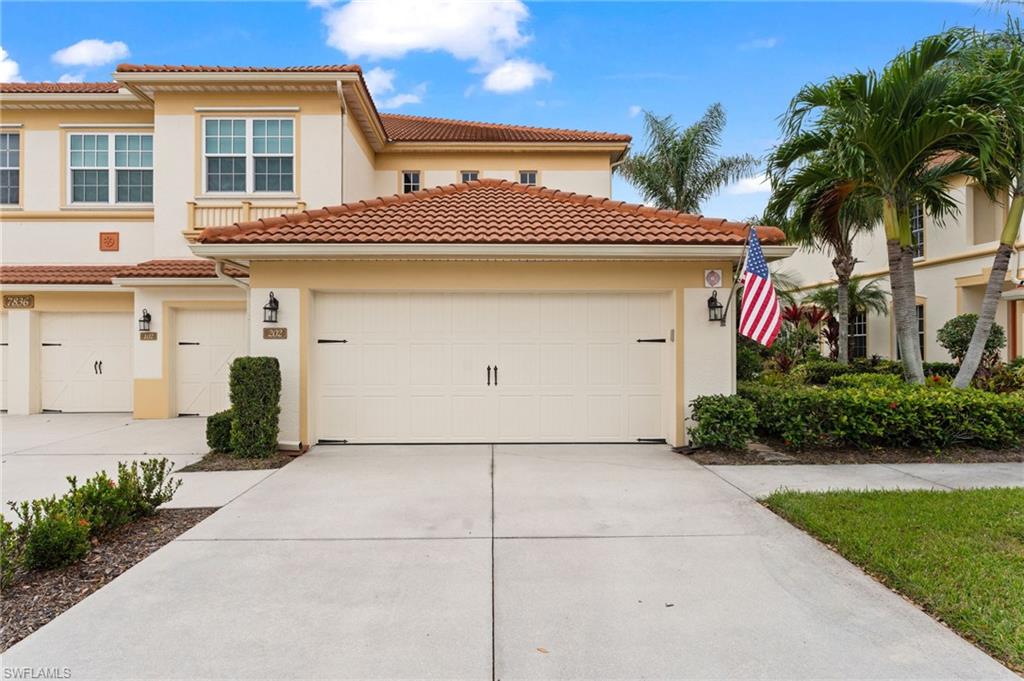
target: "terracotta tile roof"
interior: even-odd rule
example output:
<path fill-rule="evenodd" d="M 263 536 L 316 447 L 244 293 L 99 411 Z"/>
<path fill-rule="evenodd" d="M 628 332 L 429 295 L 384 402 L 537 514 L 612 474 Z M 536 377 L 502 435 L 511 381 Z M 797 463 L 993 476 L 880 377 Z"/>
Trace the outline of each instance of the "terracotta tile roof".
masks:
<path fill-rule="evenodd" d="M 62 93 L 82 93 L 95 94 L 118 93 L 120 85 L 114 82 L 91 82 L 69 83 L 41 82 L 32 82 L 28 83 L 0 83 L 0 92 L 5 93 L 43 94 Z"/>
<path fill-rule="evenodd" d="M 283 72 L 304 73 L 327 73 L 348 72 L 361 73 L 361 68 L 354 64 L 338 64 L 276 67 L 268 66 L 224 66 L 202 65 L 174 65 L 130 64 L 118 64 L 116 71 L 120 73 L 269 73 Z"/>
<path fill-rule="evenodd" d="M 622 134 L 551 128 L 545 128 L 416 116 L 382 113 L 380 118 L 390 140 L 397 142 L 616 142 L 629 143 L 632 136 Z"/>
<path fill-rule="evenodd" d="M 124 268 L 124 264 L 120 265 L 0 265 L 0 284 L 35 284 L 42 285 L 65 284 L 111 284 L 111 278 Z"/>
<path fill-rule="evenodd" d="M 488 179 L 365 201 L 204 230 L 198 239 L 205 243 L 455 243 L 550 244 L 743 244 L 746 224 L 642 206 L 599 197 L 557 191 L 498 180 Z M 781 243 L 785 235 L 776 227 L 758 227 L 760 238 L 767 244 Z"/>
<path fill-rule="evenodd" d="M 201 259 L 181 259 L 177 260 L 152 260 L 143 262 L 131 267 L 121 269 L 116 276 L 120 278 L 212 278 L 216 276 L 214 262 L 210 260 Z M 231 276 L 248 276 L 245 271 L 235 267 L 227 266 L 224 271 Z"/>

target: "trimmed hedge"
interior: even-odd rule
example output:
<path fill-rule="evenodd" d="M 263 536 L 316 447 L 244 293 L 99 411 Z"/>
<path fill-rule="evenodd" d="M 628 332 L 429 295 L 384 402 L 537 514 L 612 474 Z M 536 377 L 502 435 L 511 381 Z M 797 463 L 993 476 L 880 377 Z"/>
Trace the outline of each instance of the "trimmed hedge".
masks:
<path fill-rule="evenodd" d="M 923 371 L 925 376 L 940 376 L 950 380 L 954 380 L 959 370 L 959 365 L 948 362 L 923 362 Z"/>
<path fill-rule="evenodd" d="M 905 385 L 904 379 L 900 377 L 889 374 L 857 373 L 852 373 L 835 376 L 828 383 L 828 388 L 892 388 L 896 389 Z"/>
<path fill-rule="evenodd" d="M 745 399 L 736 395 L 710 395 L 698 397 L 691 402 L 692 408 L 691 418 L 696 422 L 695 426 L 689 429 L 691 443 L 697 446 L 717 447 L 727 449 L 744 449 L 753 436 L 757 423 L 757 417 L 752 404 Z"/>
<path fill-rule="evenodd" d="M 228 409 L 214 414 L 207 417 L 206 426 L 206 442 L 211 451 L 225 453 L 231 452 L 231 426 L 233 419 L 233 411 Z"/>
<path fill-rule="evenodd" d="M 281 383 L 281 375 L 278 359 L 273 357 L 238 357 L 232 364 L 230 374 L 230 396 L 233 415 L 230 432 L 230 449 L 235 455 L 246 458 L 266 458 L 276 451 L 278 442 Z"/>
<path fill-rule="evenodd" d="M 1024 434 L 1024 397 L 1019 394 L 1000 395 L 972 389 L 957 390 L 926 386 L 821 388 L 805 387 L 775 387 L 744 383 L 739 386 L 738 393 L 755 405 L 759 434 L 780 438 L 793 449 L 814 446 L 887 446 L 938 449 L 956 444 L 1001 448 L 1019 445 Z"/>

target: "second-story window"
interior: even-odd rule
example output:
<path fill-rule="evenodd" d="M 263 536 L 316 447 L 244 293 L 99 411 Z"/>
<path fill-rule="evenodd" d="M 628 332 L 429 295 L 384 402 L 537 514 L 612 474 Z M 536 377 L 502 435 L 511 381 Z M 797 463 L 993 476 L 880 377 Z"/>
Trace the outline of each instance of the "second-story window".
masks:
<path fill-rule="evenodd" d="M 530 185 L 537 185 L 537 170 L 523 170 L 519 172 L 519 183 Z"/>
<path fill-rule="evenodd" d="M 460 172 L 460 182 L 465 183 L 478 180 L 479 178 L 479 171 L 464 171 L 466 170 Z"/>
<path fill-rule="evenodd" d="M 911 242 L 913 250 L 913 258 L 919 258 L 924 257 L 924 243 L 925 239 L 924 222 L 924 209 L 922 203 L 918 202 L 912 205 L 910 211 L 910 220 Z"/>
<path fill-rule="evenodd" d="M 293 192 L 295 188 L 294 149 L 294 121 L 290 119 L 205 119 L 204 127 L 205 191 L 211 193 L 238 193 Z"/>
<path fill-rule="evenodd" d="M 89 133 L 69 135 L 70 202 L 74 204 L 108 204 L 153 203 L 153 151 L 151 134 Z"/>
<path fill-rule="evenodd" d="M 0 204 L 9 205 L 15 205 L 19 203 L 20 193 L 20 135 L 16 133 L 1 133 L 0 138 Z"/>
<path fill-rule="evenodd" d="M 419 171 L 402 171 L 402 189 L 403 193 L 408 193 L 418 191 L 421 189 L 421 175 Z"/>

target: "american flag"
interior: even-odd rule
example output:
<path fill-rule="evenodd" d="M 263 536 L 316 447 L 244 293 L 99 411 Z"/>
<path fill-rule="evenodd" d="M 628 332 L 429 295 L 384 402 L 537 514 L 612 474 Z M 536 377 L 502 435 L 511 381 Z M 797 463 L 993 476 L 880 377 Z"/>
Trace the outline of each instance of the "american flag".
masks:
<path fill-rule="evenodd" d="M 781 329 L 781 314 L 779 301 L 771 281 L 771 276 L 755 229 L 751 226 L 744 275 L 744 287 L 739 325 L 740 333 L 767 347 L 771 346 Z"/>

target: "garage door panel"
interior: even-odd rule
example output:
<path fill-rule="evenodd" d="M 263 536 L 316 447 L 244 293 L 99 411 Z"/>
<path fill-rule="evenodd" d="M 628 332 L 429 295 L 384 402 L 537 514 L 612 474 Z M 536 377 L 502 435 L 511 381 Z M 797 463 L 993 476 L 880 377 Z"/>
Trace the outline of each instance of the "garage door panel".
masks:
<path fill-rule="evenodd" d="M 499 320 L 499 311 L 494 302 L 493 294 L 457 294 L 451 296 L 452 324 L 452 334 L 455 339 L 484 339 L 496 337 Z"/>
<path fill-rule="evenodd" d="M 587 304 L 587 331 L 592 334 L 611 334 L 622 335 L 626 330 L 626 322 L 627 316 L 626 299 L 625 295 L 609 294 L 588 294 L 586 298 Z"/>
<path fill-rule="evenodd" d="M 540 383 L 539 366 L 539 352 L 538 345 L 534 342 L 529 343 L 499 343 L 496 364 L 500 369 L 500 374 L 497 379 L 500 385 L 510 387 L 536 386 Z"/>
<path fill-rule="evenodd" d="M 245 355 L 246 339 L 246 318 L 243 310 L 195 310 L 186 309 L 175 312 L 176 341 L 174 360 L 176 414 L 207 415 L 230 408 L 230 368 L 235 358 Z"/>
<path fill-rule="evenodd" d="M 629 297 L 628 302 L 628 329 L 629 335 L 639 338 L 657 337 L 665 335 L 662 326 L 662 319 L 663 305 L 661 300 L 649 297 Z"/>
<path fill-rule="evenodd" d="M 362 322 L 358 332 L 368 334 L 384 334 L 405 336 L 409 329 L 409 300 L 407 295 L 401 294 L 366 294 L 361 306 L 361 318 Z"/>
<path fill-rule="evenodd" d="M 495 362 L 493 348 L 490 344 L 476 343 L 469 344 L 455 342 L 452 346 L 452 385 L 456 387 L 468 387 L 481 388 L 486 386 L 487 382 L 486 366 L 492 366 Z"/>
<path fill-rule="evenodd" d="M 574 435 L 585 431 L 585 425 L 580 417 L 581 410 L 577 409 L 578 398 L 570 394 L 559 395 L 541 395 L 538 400 L 538 439 L 542 441 L 556 441 L 573 439 Z"/>
<path fill-rule="evenodd" d="M 630 395 L 627 399 L 628 425 L 628 432 L 635 438 L 644 438 L 651 437 L 651 433 L 662 433 L 661 412 L 661 400 L 659 394 L 650 394 L 648 395 Z"/>
<path fill-rule="evenodd" d="M 624 405 L 622 395 L 589 395 L 586 399 L 587 424 L 586 429 L 588 434 L 597 439 L 614 439 L 621 438 L 624 432 L 625 419 L 623 411 Z"/>
<path fill-rule="evenodd" d="M 420 434 L 424 437 L 445 440 L 450 438 L 452 418 L 451 399 L 447 394 L 415 394 L 410 397 L 409 422 L 408 432 Z"/>
<path fill-rule="evenodd" d="M 592 343 L 587 345 L 587 384 L 593 386 L 621 385 L 623 381 L 623 367 L 624 363 L 623 354 L 623 347 L 621 343 Z"/>
<path fill-rule="evenodd" d="M 663 379 L 662 370 L 662 345 L 656 344 L 639 343 L 628 347 L 627 351 L 628 359 L 628 367 L 627 383 L 631 386 L 655 386 L 660 385 Z"/>
<path fill-rule="evenodd" d="M 575 383 L 574 360 L 574 345 L 570 343 L 542 343 L 538 345 L 539 359 L 539 376 L 538 381 L 539 385 L 544 387 L 553 386 L 569 386 Z"/>
<path fill-rule="evenodd" d="M 409 349 L 409 379 L 411 387 L 420 386 L 447 386 L 451 376 L 451 347 L 444 343 L 412 343 Z"/>
<path fill-rule="evenodd" d="M 359 350 L 361 356 L 360 361 L 360 384 L 367 387 L 380 386 L 394 386 L 398 381 L 398 375 L 407 375 L 408 369 L 407 355 L 408 349 L 392 343 L 365 343 Z"/>
<path fill-rule="evenodd" d="M 403 424 L 408 423 L 405 411 L 398 403 L 398 399 L 392 395 L 363 395 L 358 404 L 359 414 L 358 418 L 359 428 L 358 437 L 365 439 L 378 439 L 392 437 L 397 433 L 398 439 L 402 439 L 403 431 Z"/>
<path fill-rule="evenodd" d="M 45 312 L 40 314 L 40 388 L 41 408 L 48 411 L 82 412 L 127 411 L 132 410 L 132 375 L 131 364 L 133 323 L 131 314 L 116 312 L 69 312 L 65 313 Z"/>
<path fill-rule="evenodd" d="M 410 332 L 418 338 L 424 338 L 439 337 L 448 338 L 452 331 L 452 307 L 450 297 L 444 294 L 432 293 L 425 294 L 410 294 L 410 304 L 409 308 L 410 322 Z"/>
<path fill-rule="evenodd" d="M 7 411 L 8 361 L 8 318 L 7 313 L 0 312 L 0 410 Z"/>

